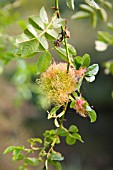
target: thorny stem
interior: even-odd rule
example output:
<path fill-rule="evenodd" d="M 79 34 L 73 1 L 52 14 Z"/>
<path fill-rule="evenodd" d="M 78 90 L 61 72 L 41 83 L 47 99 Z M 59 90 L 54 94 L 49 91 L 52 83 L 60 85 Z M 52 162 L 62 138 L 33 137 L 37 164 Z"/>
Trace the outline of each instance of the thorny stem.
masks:
<path fill-rule="evenodd" d="M 57 17 L 60 18 L 59 7 L 59 1 L 57 0 L 55 0 L 55 10 L 57 14 Z"/>
<path fill-rule="evenodd" d="M 58 9 L 58 0 L 55 0 L 55 8 Z"/>
<path fill-rule="evenodd" d="M 67 65 L 67 74 L 69 71 L 70 60 L 69 57 L 69 52 L 68 48 L 67 39 L 65 34 L 65 30 L 64 30 L 63 26 L 61 26 L 61 30 L 63 35 L 62 34 L 63 37 L 66 50 L 66 54 L 68 62 Z M 55 0 L 55 10 L 57 14 L 58 19 L 60 17 L 59 6 L 59 1 L 57 0 Z"/>
<path fill-rule="evenodd" d="M 60 121 L 60 125 L 55 136 L 50 148 L 47 154 L 47 158 L 48 157 L 50 152 L 52 151 L 54 146 L 55 146 L 56 141 L 59 135 L 59 132 L 63 125 L 64 118 L 65 116 L 65 112 L 66 112 L 68 103 L 66 103 L 66 105 L 64 107 L 64 112 L 65 110 L 64 114 L 61 119 Z"/>
<path fill-rule="evenodd" d="M 67 61 L 68 59 L 67 68 L 67 74 L 69 72 L 70 60 L 69 55 L 69 51 L 68 46 L 67 39 L 64 34 L 64 40 L 66 51 Z M 65 33 L 65 32 L 64 31 L 64 33 Z"/>

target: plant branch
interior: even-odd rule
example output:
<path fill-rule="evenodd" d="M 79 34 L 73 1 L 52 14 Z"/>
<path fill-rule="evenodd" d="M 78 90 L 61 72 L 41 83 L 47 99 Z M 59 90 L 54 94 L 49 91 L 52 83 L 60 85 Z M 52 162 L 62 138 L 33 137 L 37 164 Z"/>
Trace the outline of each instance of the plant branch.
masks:
<path fill-rule="evenodd" d="M 52 141 L 51 146 L 47 154 L 47 158 L 48 158 L 50 153 L 53 149 L 53 148 L 55 145 L 57 139 L 59 135 L 59 132 L 63 126 L 63 122 L 65 117 L 65 113 L 67 109 L 68 103 L 66 103 L 66 105 L 64 107 L 64 115 L 62 117 L 60 121 L 60 125 L 54 138 L 53 143 Z"/>
<path fill-rule="evenodd" d="M 69 51 L 68 46 L 67 39 L 64 34 L 64 40 L 66 51 L 67 61 L 68 59 L 67 68 L 67 74 L 69 72 L 70 60 L 69 55 Z"/>
<path fill-rule="evenodd" d="M 68 74 L 70 62 L 69 53 L 67 40 L 66 35 L 65 28 L 64 30 L 63 26 L 61 26 L 61 29 L 64 40 L 64 42 L 66 50 L 66 54 L 68 62 L 67 65 L 67 72 Z M 55 0 L 55 10 L 57 14 L 57 17 L 60 18 L 59 5 L 59 1 L 57 0 Z"/>
<path fill-rule="evenodd" d="M 57 14 L 57 17 L 60 18 L 59 7 L 59 1 L 57 0 L 55 0 L 55 10 Z"/>

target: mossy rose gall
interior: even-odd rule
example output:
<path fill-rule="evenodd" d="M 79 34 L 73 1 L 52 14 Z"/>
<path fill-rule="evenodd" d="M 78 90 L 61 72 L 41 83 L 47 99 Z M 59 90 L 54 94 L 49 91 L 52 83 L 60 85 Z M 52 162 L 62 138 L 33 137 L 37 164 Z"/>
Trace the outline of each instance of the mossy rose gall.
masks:
<path fill-rule="evenodd" d="M 41 74 L 39 85 L 40 87 L 41 93 L 45 95 L 52 103 L 59 104 L 63 104 L 69 100 L 69 96 L 72 92 L 76 90 L 76 83 L 77 79 L 75 75 L 75 69 L 71 67 L 70 66 L 69 70 L 67 74 L 67 64 L 65 63 L 58 63 L 60 64 L 53 63 L 45 72 Z"/>

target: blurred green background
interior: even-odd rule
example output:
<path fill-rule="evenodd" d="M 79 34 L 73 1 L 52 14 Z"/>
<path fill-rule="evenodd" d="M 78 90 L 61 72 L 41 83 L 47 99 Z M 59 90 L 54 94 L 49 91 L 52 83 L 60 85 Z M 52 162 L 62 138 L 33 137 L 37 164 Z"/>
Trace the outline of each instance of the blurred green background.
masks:
<path fill-rule="evenodd" d="M 79 129 L 79 133 L 83 136 L 84 143 L 77 142 L 75 146 L 68 146 L 62 138 L 62 144 L 56 149 L 61 151 L 65 158 L 65 161 L 63 161 L 63 170 L 113 170 L 113 100 L 111 96 L 111 93 L 113 89 L 113 78 L 111 75 L 105 76 L 103 66 L 102 68 L 102 63 L 113 58 L 113 47 L 109 47 L 107 51 L 103 52 L 96 52 L 94 45 L 94 41 L 97 37 L 97 30 L 104 30 L 106 25 L 101 22 L 99 23 L 96 29 L 92 28 L 88 20 L 84 20 L 76 21 L 70 19 L 71 15 L 75 13 L 75 12 L 68 9 L 65 4 L 65 0 L 61 0 L 60 3 L 61 16 L 67 19 L 68 27 L 71 32 L 71 37 L 69 42 L 77 48 L 78 55 L 82 55 L 86 53 L 90 54 L 91 58 L 91 63 L 98 63 L 100 67 L 100 70 L 95 82 L 89 84 L 84 82 L 82 89 L 84 97 L 94 106 L 98 116 L 97 121 L 93 124 L 90 123 L 89 120 L 83 118 L 76 114 L 72 110 L 68 110 L 66 120 L 66 127 L 74 123 Z M 3 72 L 0 76 L 0 147 L 0 170 L 16 170 L 18 166 L 18 163 L 12 163 L 10 154 L 4 156 L 2 153 L 5 148 L 10 145 L 24 145 L 27 147 L 30 145 L 26 142 L 28 138 L 33 137 L 42 137 L 42 133 L 47 129 L 54 128 L 53 122 L 51 120 L 47 121 L 47 114 L 45 110 L 41 108 L 40 103 L 44 104 L 43 103 L 38 95 L 34 91 L 30 92 L 28 88 L 33 89 L 35 85 L 35 81 L 36 75 L 32 75 L 32 80 L 29 76 L 29 66 L 22 61 L 13 60 L 4 66 Z M 55 5 L 53 0 L 23 0 L 22 4 L 19 5 L 8 13 L 11 19 L 13 14 L 15 15 L 14 22 L 10 22 L 10 21 L 6 19 L 5 30 L 5 34 L 12 35 L 16 36 L 22 32 L 22 31 L 18 25 L 18 20 L 23 20 L 27 23 L 27 17 L 31 15 L 38 14 L 41 7 L 45 6 L 50 18 L 54 11 L 50 8 Z M 20 73 L 24 73 L 26 67 L 28 68 L 28 72 L 25 74 L 27 75 L 25 83 L 27 82 L 27 87 L 19 82 L 22 81 L 22 77 L 18 77 Z M 27 63 L 32 63 L 38 60 L 36 55 L 35 57 L 29 60 L 25 59 Z M 110 21 L 112 21 L 113 15 L 113 9 L 109 14 Z M 83 1 L 76 0 L 76 9 L 78 9 L 78 4 Z M 2 26 L 3 22 L 1 18 L 0 23 L 0 30 L 3 31 Z M 29 170 L 39 169 L 41 168 L 34 168 L 29 167 Z M 7 2 L 0 1 L 2 6 Z M 54 57 L 57 59 L 57 55 L 53 53 Z M 19 22 L 19 25 L 25 25 L 21 23 L 24 23 Z M 31 79 L 31 84 L 29 82 Z M 17 92 L 19 91 L 21 95 Z M 7 8 L 5 12 L 8 10 Z M 30 85 L 34 84 L 34 86 Z M 0 53 L 1 56 L 1 50 Z"/>

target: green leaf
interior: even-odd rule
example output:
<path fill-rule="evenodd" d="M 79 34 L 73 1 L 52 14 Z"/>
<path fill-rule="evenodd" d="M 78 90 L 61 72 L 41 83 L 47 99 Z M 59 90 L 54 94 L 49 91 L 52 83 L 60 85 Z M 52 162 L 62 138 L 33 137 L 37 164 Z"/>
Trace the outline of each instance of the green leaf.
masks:
<path fill-rule="evenodd" d="M 14 162 L 15 161 L 23 160 L 24 159 L 24 155 L 19 153 L 18 154 L 14 154 L 13 158 Z M 15 150 L 15 153 L 17 153 L 17 150 Z M 14 151 L 12 152 L 14 153 Z"/>
<path fill-rule="evenodd" d="M 36 145 L 36 143 L 40 143 L 41 145 L 42 141 L 40 138 L 32 138 L 27 141 L 33 145 Z"/>
<path fill-rule="evenodd" d="M 70 18 L 75 19 L 82 19 L 86 18 L 90 16 L 90 13 L 85 11 L 79 11 L 77 12 Z"/>
<path fill-rule="evenodd" d="M 73 133 L 72 136 L 76 139 L 82 142 L 83 142 L 82 138 L 81 137 L 78 133 Z"/>
<path fill-rule="evenodd" d="M 87 111 L 92 111 L 91 107 L 87 104 L 89 103 L 86 103 L 86 107 L 85 105 Z"/>
<path fill-rule="evenodd" d="M 67 136 L 68 131 L 66 130 L 68 129 L 62 128 L 59 130 L 59 136 L 64 136 L 62 137 Z"/>
<path fill-rule="evenodd" d="M 108 28 L 113 31 L 113 24 L 109 22 L 108 21 L 107 26 Z"/>
<path fill-rule="evenodd" d="M 95 9 L 100 9 L 99 5 L 93 0 L 85 0 L 86 3 Z"/>
<path fill-rule="evenodd" d="M 78 132 L 78 128 L 74 125 L 71 125 L 69 128 L 69 132 L 75 133 L 73 132 Z"/>
<path fill-rule="evenodd" d="M 61 118 L 65 113 L 65 110 L 62 111 L 62 112 L 57 115 L 57 118 Z"/>
<path fill-rule="evenodd" d="M 107 22 L 107 13 L 105 9 L 101 7 L 100 10 L 99 10 L 103 21 L 106 22 Z"/>
<path fill-rule="evenodd" d="M 8 149 L 7 147 L 3 153 L 4 154 L 6 154 L 13 151 L 13 155 L 19 155 L 21 150 L 24 150 L 24 146 L 9 146 Z"/>
<path fill-rule="evenodd" d="M 108 32 L 104 31 L 98 31 L 98 38 L 100 41 L 104 41 L 106 43 L 113 44 L 113 38 Z"/>
<path fill-rule="evenodd" d="M 44 49 L 47 50 L 48 48 L 48 43 L 46 37 L 43 35 L 42 35 L 38 37 L 38 40 Z"/>
<path fill-rule="evenodd" d="M 21 154 L 21 150 L 24 150 L 24 146 L 19 146 L 15 147 L 15 149 L 13 151 L 13 160 L 20 160 L 24 159 L 24 156 L 25 155 Z"/>
<path fill-rule="evenodd" d="M 93 13 L 95 12 L 93 8 L 85 4 L 81 4 L 80 7 L 84 10 L 88 12 Z"/>
<path fill-rule="evenodd" d="M 23 33 L 24 34 L 22 34 L 18 36 L 17 35 L 16 42 L 17 44 L 24 43 L 30 41 L 30 39 L 27 35 Z"/>
<path fill-rule="evenodd" d="M 38 34 L 37 33 L 34 27 L 30 24 L 27 26 L 27 30 L 35 37 L 37 37 Z"/>
<path fill-rule="evenodd" d="M 65 24 L 65 20 L 61 18 L 57 18 L 57 19 L 53 21 L 52 26 L 55 28 L 59 28 L 63 25 Z"/>
<path fill-rule="evenodd" d="M 4 154 L 6 154 L 13 151 L 15 148 L 15 146 L 11 146 L 7 147 L 3 153 Z"/>
<path fill-rule="evenodd" d="M 55 118 L 54 121 L 54 123 L 56 127 L 60 127 L 59 123 L 58 122 L 57 118 Z"/>
<path fill-rule="evenodd" d="M 78 98 L 78 94 L 76 92 L 72 92 L 72 94 L 76 100 Z"/>
<path fill-rule="evenodd" d="M 24 158 L 26 159 L 24 160 L 26 164 L 32 165 L 33 166 L 37 166 L 38 164 L 38 159 L 36 158 L 26 157 L 28 158 Z"/>
<path fill-rule="evenodd" d="M 41 17 L 35 16 L 30 16 L 29 19 L 29 23 L 34 27 L 38 29 L 39 29 L 43 30 L 44 28 L 44 24 L 40 18 Z"/>
<path fill-rule="evenodd" d="M 48 119 L 55 118 L 56 116 L 57 118 L 56 113 L 59 109 L 61 106 L 62 105 L 58 105 L 58 106 L 53 107 L 49 113 L 48 115 Z"/>
<path fill-rule="evenodd" d="M 37 66 L 37 73 L 39 74 L 45 71 L 50 65 L 52 61 L 52 57 L 50 53 L 48 52 L 44 52 L 38 57 Z"/>
<path fill-rule="evenodd" d="M 46 33 L 46 36 L 49 40 L 50 38 L 57 39 L 58 35 L 58 33 L 53 29 L 48 29 Z"/>
<path fill-rule="evenodd" d="M 23 146 L 15 146 L 15 149 L 20 150 L 24 150 L 25 147 Z"/>
<path fill-rule="evenodd" d="M 56 50 L 57 52 L 61 58 L 62 59 L 65 61 L 67 61 L 66 50 L 63 48 L 59 47 L 57 48 L 56 46 Z"/>
<path fill-rule="evenodd" d="M 91 122 L 95 122 L 97 117 L 96 114 L 96 113 L 93 109 L 90 111 L 88 111 L 88 116 L 90 117 L 91 121 Z"/>
<path fill-rule="evenodd" d="M 99 68 L 98 64 L 94 64 L 89 67 L 88 68 L 86 72 L 85 73 L 86 76 L 94 76 L 98 73 L 99 69 Z"/>
<path fill-rule="evenodd" d="M 113 75 L 113 61 L 112 63 L 111 61 L 109 70 L 112 75 Z"/>
<path fill-rule="evenodd" d="M 22 30 L 25 30 L 26 28 L 26 22 L 22 20 L 20 20 L 17 22 L 19 26 L 20 26 Z"/>
<path fill-rule="evenodd" d="M 32 33 L 32 31 L 31 33 L 27 27 L 24 31 L 24 35 L 25 33 L 29 38 L 30 39 L 35 39 L 35 37 Z"/>
<path fill-rule="evenodd" d="M 38 48 L 39 44 L 37 40 L 32 40 L 28 42 L 26 42 L 22 45 L 21 56 L 22 58 L 27 57 L 29 57 L 38 52 Z"/>
<path fill-rule="evenodd" d="M 80 88 L 82 84 L 83 78 L 84 77 L 80 77 L 78 82 L 76 84 L 76 89 L 79 93 L 80 92 Z"/>
<path fill-rule="evenodd" d="M 38 48 L 39 52 L 47 51 L 45 49 L 41 44 L 42 43 L 39 43 L 39 47 Z"/>
<path fill-rule="evenodd" d="M 70 134 L 69 133 L 66 137 L 66 142 L 68 145 L 72 145 L 76 143 L 76 139 Z"/>
<path fill-rule="evenodd" d="M 47 13 L 44 7 L 42 7 L 40 11 L 40 17 L 43 22 L 47 24 L 48 24 L 48 18 Z"/>
<path fill-rule="evenodd" d="M 103 3 L 107 8 L 112 9 L 112 3 L 107 1 L 103 1 Z"/>
<path fill-rule="evenodd" d="M 60 144 L 60 139 L 61 138 L 57 137 L 56 142 L 56 144 Z"/>
<path fill-rule="evenodd" d="M 70 104 L 70 108 L 74 108 L 76 103 L 76 101 L 74 99 Z"/>
<path fill-rule="evenodd" d="M 52 160 L 56 161 L 60 161 L 64 160 L 64 156 L 63 158 L 62 155 L 58 152 L 54 152 L 56 151 L 52 152 L 49 156 L 49 159 Z"/>
<path fill-rule="evenodd" d="M 93 28 L 96 28 L 97 24 L 97 13 L 96 12 L 92 14 L 91 17 L 91 24 Z"/>
<path fill-rule="evenodd" d="M 70 44 L 68 44 L 69 53 L 73 55 L 76 55 L 77 53 L 75 48 Z"/>
<path fill-rule="evenodd" d="M 77 55 L 74 59 L 74 65 L 77 70 L 79 69 L 82 64 L 82 57 L 78 56 Z"/>
<path fill-rule="evenodd" d="M 49 163 L 57 168 L 55 169 L 58 170 L 62 170 L 62 166 L 61 166 L 60 162 L 54 161 L 49 160 Z"/>
<path fill-rule="evenodd" d="M 90 62 L 90 56 L 87 54 L 85 54 L 82 59 L 82 63 L 83 61 L 82 66 L 86 68 L 89 66 Z"/>
<path fill-rule="evenodd" d="M 85 77 L 86 81 L 89 82 L 93 82 L 95 80 L 95 76 L 90 76 L 92 77 Z"/>
<path fill-rule="evenodd" d="M 74 0 L 66 0 L 66 3 L 68 7 L 74 10 Z"/>

